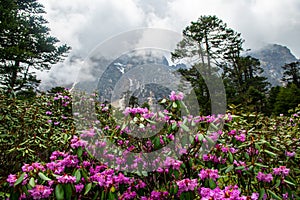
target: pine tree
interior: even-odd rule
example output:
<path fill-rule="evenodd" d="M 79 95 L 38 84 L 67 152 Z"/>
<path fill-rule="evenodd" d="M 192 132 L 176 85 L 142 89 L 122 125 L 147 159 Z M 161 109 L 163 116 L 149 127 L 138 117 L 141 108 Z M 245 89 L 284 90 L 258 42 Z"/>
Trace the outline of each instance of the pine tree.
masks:
<path fill-rule="evenodd" d="M 208 88 L 205 83 L 214 84 L 214 79 L 220 78 L 218 73 L 222 73 L 226 92 L 229 103 L 240 104 L 247 106 L 253 105 L 254 109 L 258 111 L 261 111 L 265 105 L 265 94 L 267 85 L 266 78 L 258 76 L 263 71 L 258 60 L 249 56 L 244 57 L 240 54 L 244 51 L 242 46 L 244 41 L 241 37 L 241 34 L 227 27 L 226 23 L 214 16 L 202 16 L 195 22 L 193 22 L 183 30 L 183 40 L 179 42 L 175 51 L 171 54 L 173 61 L 187 60 L 191 64 L 192 68 L 187 70 L 180 70 L 186 79 L 190 81 L 195 88 L 198 100 L 201 106 L 205 105 L 207 110 L 209 109 L 210 105 L 208 106 L 209 100 Z M 259 101 L 259 106 L 256 105 L 256 100 Z M 213 93 L 218 91 L 209 91 Z M 256 99 L 259 95 L 260 99 Z M 199 73 L 196 73 L 197 69 Z"/>
<path fill-rule="evenodd" d="M 37 0 L 1 0 L 0 9 L 0 87 L 8 93 L 13 93 L 26 90 L 34 90 L 40 82 L 34 73 L 37 70 L 49 70 L 53 64 L 62 61 L 64 57 L 70 48 L 66 45 L 59 46 L 56 44 L 60 41 L 57 38 L 50 36 L 49 29 L 46 25 L 47 21 L 43 18 L 44 8 Z"/>
<path fill-rule="evenodd" d="M 296 85 L 299 89 L 300 87 L 300 63 L 298 60 L 297 62 L 293 62 L 285 65 L 281 67 L 284 69 L 284 72 L 282 80 L 288 83 L 292 83 Z"/>
<path fill-rule="evenodd" d="M 297 107 L 300 103 L 300 88 L 298 88 L 293 82 L 286 87 L 281 87 L 276 99 L 276 102 L 274 106 L 274 113 L 278 115 L 279 114 L 288 114 L 288 111 Z"/>

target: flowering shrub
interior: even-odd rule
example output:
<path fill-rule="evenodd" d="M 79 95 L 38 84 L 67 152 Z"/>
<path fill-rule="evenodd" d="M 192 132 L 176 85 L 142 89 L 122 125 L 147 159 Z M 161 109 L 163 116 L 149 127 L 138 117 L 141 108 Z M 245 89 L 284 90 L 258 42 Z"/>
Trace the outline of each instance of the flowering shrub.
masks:
<path fill-rule="evenodd" d="M 46 95 L 42 94 L 30 99 L 23 99 L 9 98 L 4 95 L 0 95 L 0 148 L 0 199 L 5 199 L 8 195 L 8 184 L 5 184 L 6 179 L 9 174 L 18 172 L 24 163 L 30 163 L 34 162 L 47 161 L 52 152 L 56 150 L 68 150 L 69 146 L 68 144 L 70 139 L 75 134 L 75 130 L 73 127 L 73 118 L 71 110 L 71 102 L 72 98 L 67 89 L 60 92 Z"/>
<path fill-rule="evenodd" d="M 24 163 L 19 173 L 8 175 L 7 180 L 10 187 L 10 199 L 39 199 L 43 198 L 54 199 L 167 199 L 239 199 L 243 200 L 268 199 L 299 199 L 300 183 L 299 159 L 300 153 L 299 128 L 299 110 L 290 116 L 278 116 L 271 118 L 259 114 L 237 113 L 234 109 L 229 113 L 223 116 L 180 116 L 180 110 L 184 108 L 183 95 L 172 92 L 169 99 L 160 101 L 165 110 L 155 113 L 146 108 L 126 108 L 121 122 L 114 118 L 113 111 L 109 105 L 96 103 L 96 119 L 92 118 L 89 111 L 75 114 L 81 122 L 79 126 L 83 131 L 69 139 L 69 146 L 65 151 L 59 150 L 53 151 L 48 161 L 42 162 Z M 143 160 L 147 154 L 160 149 L 159 156 L 152 160 Z M 212 131 L 208 131 L 211 124 L 219 124 L 214 122 L 224 122 L 223 129 L 216 128 Z M 94 98 L 81 98 L 79 104 L 89 104 Z M 149 135 L 154 130 L 158 130 L 157 134 Z M 148 136 L 142 138 L 140 134 Z M 121 150 L 114 148 L 119 146 Z"/>

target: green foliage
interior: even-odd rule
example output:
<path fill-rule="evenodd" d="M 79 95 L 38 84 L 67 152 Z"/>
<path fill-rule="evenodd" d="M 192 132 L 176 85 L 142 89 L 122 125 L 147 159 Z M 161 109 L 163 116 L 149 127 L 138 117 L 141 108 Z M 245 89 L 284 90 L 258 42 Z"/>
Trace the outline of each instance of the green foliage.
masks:
<path fill-rule="evenodd" d="M 284 75 L 282 79 L 284 81 L 288 83 L 292 83 L 296 85 L 299 89 L 300 87 L 300 63 L 298 60 L 297 62 L 293 62 L 285 65 L 281 67 L 284 69 Z"/>
<path fill-rule="evenodd" d="M 274 105 L 274 114 L 288 114 L 289 110 L 292 109 L 293 109 L 298 106 L 299 103 L 300 105 L 300 88 L 299 88 L 294 84 L 293 83 L 285 87 L 281 87 L 279 92 L 276 98 L 276 101 Z"/>
<path fill-rule="evenodd" d="M 203 64 L 207 64 L 209 68 L 214 65 L 218 65 L 223 62 L 236 52 L 238 53 L 242 48 L 241 47 L 243 41 L 240 37 L 240 34 L 227 27 L 227 25 L 220 19 L 215 16 L 200 16 L 196 22 L 191 22 L 191 25 L 187 26 L 183 31 L 183 40 L 177 44 L 177 48 L 172 54 L 172 59 L 188 58 L 192 58 L 193 62 L 195 59 L 199 62 Z"/>
<path fill-rule="evenodd" d="M 49 199 L 74 199 L 81 195 L 81 199 L 115 199 L 124 195 L 130 188 L 136 192 L 136 198 L 150 195 L 152 191 L 167 191 L 166 199 L 193 199 L 202 198 L 198 192 L 199 188 L 213 190 L 223 189 L 237 184 L 239 192 L 249 198 L 254 193 L 261 196 L 266 195 L 267 199 L 282 199 L 283 194 L 292 199 L 293 194 L 296 200 L 299 195 L 300 176 L 299 163 L 300 148 L 299 137 L 300 130 L 299 123 L 300 107 L 292 111 L 292 115 L 269 117 L 233 106 L 223 118 L 225 123 L 222 131 L 214 132 L 218 137 L 207 135 L 209 121 L 216 118 L 212 116 L 200 116 L 187 118 L 180 116 L 179 109 L 185 105 L 178 100 L 172 101 L 163 98 L 160 103 L 169 111 L 167 115 L 160 113 L 162 119 L 168 116 L 171 121 L 166 122 L 157 134 L 147 138 L 135 138 L 130 134 L 120 133 L 126 127 L 133 130 L 143 124 L 143 128 L 155 124 L 154 119 L 146 118 L 139 114 L 130 114 L 122 120 L 114 118 L 113 108 L 108 105 L 95 103 L 96 94 L 89 97 L 76 95 L 72 98 L 73 103 L 80 107 L 87 107 L 73 117 L 69 106 L 63 106 L 69 99 L 67 91 L 56 94 L 52 97 L 46 96 L 39 96 L 29 104 L 27 100 L 20 100 L 10 99 L 7 103 L 1 100 L 1 108 L 5 115 L 4 123 L 9 125 L 1 127 L 2 144 L 18 147 L 21 145 L 19 140 L 26 141 L 23 147 L 35 150 L 32 160 L 30 155 L 22 156 L 23 150 L 15 152 L 14 156 L 20 155 L 18 161 L 14 160 L 16 170 L 26 163 L 41 161 L 40 165 L 45 167 L 51 162 L 66 163 L 61 177 L 52 170 L 39 170 L 35 169 L 28 172 L 19 171 L 16 175 L 15 180 L 10 188 L 10 199 L 18 199 L 20 195 L 26 194 L 38 185 L 49 186 L 52 190 Z M 121 171 L 109 168 L 111 166 L 116 166 L 116 158 L 110 155 L 118 155 L 115 148 L 108 148 L 103 146 L 108 141 L 113 142 L 123 149 L 128 149 L 127 153 L 120 154 L 122 159 L 128 159 L 128 152 L 154 152 L 171 141 L 170 137 L 165 137 L 172 134 L 176 137 L 176 148 L 185 150 L 176 161 L 178 167 L 162 167 L 161 171 L 145 171 L 130 164 L 133 160 L 129 159 L 123 164 L 134 167 L 137 173 L 123 173 L 127 177 L 133 180 L 126 184 L 117 184 L 110 180 L 100 185 L 94 178 L 106 173 L 111 175 L 103 177 L 103 181 L 112 176 L 120 176 Z M 96 153 L 92 155 L 93 145 L 86 148 L 80 146 L 69 148 L 69 144 L 78 145 L 80 140 L 88 136 L 74 137 L 70 142 L 61 142 L 65 139 L 63 134 L 70 136 L 75 132 L 72 123 L 74 119 L 82 122 L 77 128 L 90 128 L 83 133 L 93 133 L 97 137 L 92 137 L 90 141 L 96 140 L 100 145 Z M 31 144 L 37 137 L 42 138 L 47 137 L 52 146 L 46 146 L 57 154 L 58 150 L 65 151 L 57 159 L 49 161 L 47 156 L 40 157 L 38 153 L 45 149 L 41 146 Z M 184 192 L 180 191 L 179 183 L 188 182 L 195 179 L 196 188 Z M 218 178 L 198 178 L 202 170 L 217 170 Z M 62 122 L 59 127 L 44 122 L 49 120 L 58 121 L 62 114 L 70 117 L 70 121 Z M 95 107 L 94 111 L 100 128 L 90 129 L 91 125 L 95 125 L 95 121 L 91 121 L 91 107 Z M 261 181 L 257 178 L 259 173 L 272 175 L 271 181 Z M 286 175 L 274 174 L 274 168 L 290 169 Z M 73 176 L 72 184 L 57 181 L 67 176 Z M 201 149 L 208 143 L 213 143 L 209 152 L 202 152 Z M 6 178 L 7 173 L 15 173 L 6 167 L 7 172 L 1 172 L 2 179 Z M 51 140 L 50 136 L 45 134 L 52 130 L 57 140 Z M 7 135 L 19 134 L 19 138 L 12 141 Z M 102 158 L 107 162 L 106 157 L 111 159 L 108 167 L 101 162 Z M 160 158 L 171 155 L 169 150 L 160 154 Z M 69 165 L 66 161 L 70 159 L 69 155 L 73 156 L 74 165 Z M 143 188 L 135 189 L 141 181 L 147 185 Z M 82 188 L 80 192 L 75 192 L 75 187 L 81 184 Z M 150 149 L 143 149 L 148 142 L 151 142 Z M 96 166 L 102 168 L 95 177 Z M 11 115 L 5 110 L 5 106 L 12 110 Z M 8 155 L 1 163 L 7 164 Z M 0 197 L 9 196 L 5 193 L 0 193 Z M 48 111 L 52 111 L 51 116 L 44 114 Z M 119 122 L 125 126 L 117 128 Z M 188 137 L 184 137 L 187 133 L 194 133 Z M 21 135 L 20 126 L 25 130 Z M 191 141 L 187 146 L 186 139 Z M 143 163 L 136 161 L 138 166 Z M 41 144 L 48 145 L 40 140 Z M 227 188 L 228 192 L 233 190 Z M 2 154 L 1 159 L 6 155 Z M 9 128 L 14 126 L 14 130 Z"/>
<path fill-rule="evenodd" d="M 0 144 L 1 142 L 0 151 L 1 175 L 2 177 L 14 172 L 19 169 L 22 164 L 34 162 L 34 161 L 47 160 L 52 151 L 60 149 L 62 150 L 68 148 L 67 142 L 75 132 L 73 126 L 73 122 L 71 110 L 71 98 L 66 90 L 64 93 L 58 93 L 53 96 L 42 95 L 29 99 L 18 99 L 10 98 L 5 95 L 0 95 Z M 59 98 L 56 100 L 53 98 Z"/>
<path fill-rule="evenodd" d="M 61 61 L 70 48 L 65 45 L 59 46 L 55 45 L 59 42 L 57 38 L 50 36 L 49 28 L 44 25 L 48 22 L 42 17 L 45 12 L 42 5 L 36 0 L 2 0 L 0 6 L 0 69 L 0 85 L 9 93 L 13 93 L 22 90 L 34 89 L 40 82 L 32 70 L 50 70 L 51 65 Z"/>
<path fill-rule="evenodd" d="M 200 112 L 204 114 L 210 113 L 210 95 L 206 84 L 214 84 L 214 79 L 218 78 L 220 72 L 222 73 L 228 102 L 230 104 L 241 104 L 253 111 L 261 112 L 266 110 L 266 93 L 268 84 L 265 77 L 258 76 L 263 72 L 259 60 L 249 56 L 244 57 L 240 55 L 243 50 L 242 46 L 244 41 L 241 37 L 241 34 L 236 32 L 228 27 L 223 21 L 214 16 L 201 16 L 198 20 L 185 28 L 183 32 L 183 40 L 178 43 L 177 48 L 172 54 L 172 60 L 191 59 L 192 68 L 185 70 L 180 70 L 180 72 L 192 85 L 198 100 L 200 107 Z M 214 88 L 212 85 L 209 87 Z"/>

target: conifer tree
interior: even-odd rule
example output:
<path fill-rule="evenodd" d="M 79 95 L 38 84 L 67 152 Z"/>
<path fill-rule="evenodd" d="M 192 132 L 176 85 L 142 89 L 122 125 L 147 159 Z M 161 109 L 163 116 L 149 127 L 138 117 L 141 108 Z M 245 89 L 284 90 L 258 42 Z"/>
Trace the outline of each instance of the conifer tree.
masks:
<path fill-rule="evenodd" d="M 33 90 L 40 83 L 33 71 L 42 70 L 49 70 L 53 64 L 62 61 L 64 57 L 70 48 L 66 45 L 56 45 L 59 41 L 57 38 L 50 36 L 49 29 L 46 25 L 47 21 L 43 18 L 44 8 L 37 0 L 1 0 L 0 9 L 0 87 L 8 93 L 15 93 L 26 90 Z"/>

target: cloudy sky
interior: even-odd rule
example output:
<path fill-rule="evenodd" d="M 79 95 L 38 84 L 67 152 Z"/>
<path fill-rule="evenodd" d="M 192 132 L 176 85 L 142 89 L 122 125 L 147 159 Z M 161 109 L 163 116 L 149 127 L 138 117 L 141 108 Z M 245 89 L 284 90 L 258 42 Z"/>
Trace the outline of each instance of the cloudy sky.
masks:
<path fill-rule="evenodd" d="M 83 0 L 39 0 L 45 7 L 47 13 L 46 18 L 49 22 L 48 26 L 51 28 L 51 34 L 72 47 L 72 53 L 84 57 L 97 45 L 110 37 L 123 32 L 144 27 L 149 27 L 169 29 L 181 33 L 184 28 L 189 25 L 191 21 L 196 21 L 200 15 L 214 15 L 226 22 L 229 27 L 240 33 L 245 40 L 245 48 L 255 49 L 268 43 L 277 43 L 289 47 L 294 55 L 299 58 L 300 56 L 300 0 L 190 0 Z"/>

